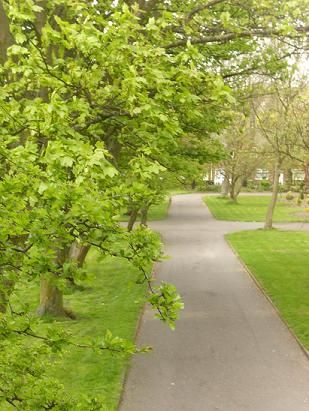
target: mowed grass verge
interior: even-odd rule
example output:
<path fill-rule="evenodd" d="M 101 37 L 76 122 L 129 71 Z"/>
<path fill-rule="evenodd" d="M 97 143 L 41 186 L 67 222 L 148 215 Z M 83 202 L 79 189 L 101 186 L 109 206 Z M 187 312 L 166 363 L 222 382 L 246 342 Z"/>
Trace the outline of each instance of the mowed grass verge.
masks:
<path fill-rule="evenodd" d="M 75 313 L 76 320 L 64 320 L 45 319 L 47 326 L 53 321 L 56 327 L 59 326 L 72 333 L 72 338 L 80 342 L 90 342 L 95 339 L 103 338 L 107 330 L 111 331 L 113 335 L 134 341 L 139 318 L 147 296 L 145 284 L 136 284 L 138 274 L 130 264 L 119 258 L 109 258 L 101 259 L 95 250 L 91 250 L 86 262 L 86 269 L 93 278 L 89 282 L 89 286 L 82 290 L 75 290 L 70 294 L 65 296 L 65 305 Z M 77 397 L 84 395 L 103 398 L 106 411 L 113 411 L 117 409 L 123 385 L 123 379 L 130 360 L 130 355 L 119 355 L 106 352 L 97 353 L 90 349 L 82 349 L 71 347 L 63 356 L 59 364 L 51 369 L 51 375 L 58 378 L 72 396 Z M 29 303 L 31 309 L 35 310 L 38 305 L 39 290 L 38 285 L 32 285 L 26 289 L 21 289 L 18 293 L 23 302 Z"/>
<path fill-rule="evenodd" d="M 270 200 L 270 196 L 240 196 L 237 203 L 232 202 L 226 198 L 214 196 L 204 196 L 204 201 L 209 208 L 214 217 L 219 220 L 234 221 L 240 221 L 249 222 L 251 221 L 260 222 L 264 221 L 268 205 Z M 288 202 L 283 198 L 279 198 L 274 213 L 274 222 L 295 222 L 299 221 L 309 222 L 309 212 L 304 212 L 304 207 L 300 207 L 295 204 L 295 202 Z"/>
<path fill-rule="evenodd" d="M 182 188 L 176 188 L 168 191 L 163 201 L 158 204 L 156 204 L 152 205 L 149 209 L 148 216 L 148 221 L 156 221 L 163 220 L 167 217 L 169 208 L 171 201 L 171 197 L 174 195 L 188 194 L 192 192 L 192 190 L 190 190 Z M 129 220 L 129 216 L 125 214 L 123 214 L 120 219 L 121 221 L 125 222 Z M 140 213 L 137 218 L 137 221 L 141 220 L 140 219 Z"/>
<path fill-rule="evenodd" d="M 309 349 L 309 236 L 309 232 L 290 232 L 273 230 L 269 231 L 258 230 L 256 231 L 247 231 L 228 234 L 226 237 L 234 249 L 265 291 L 295 334 L 306 348 Z"/>
<path fill-rule="evenodd" d="M 148 221 L 156 221 L 165 219 L 167 216 L 170 202 L 170 198 L 168 195 L 161 203 L 152 205 L 149 209 L 148 216 Z M 120 220 L 125 222 L 129 220 L 129 216 L 125 214 L 123 214 L 120 219 Z M 141 220 L 140 219 L 140 215 L 138 215 L 137 221 Z"/>

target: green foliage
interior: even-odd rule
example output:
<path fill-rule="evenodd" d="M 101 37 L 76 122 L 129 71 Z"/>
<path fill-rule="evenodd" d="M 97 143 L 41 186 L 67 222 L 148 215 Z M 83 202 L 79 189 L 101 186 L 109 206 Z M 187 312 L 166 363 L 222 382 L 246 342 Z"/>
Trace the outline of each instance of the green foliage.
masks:
<path fill-rule="evenodd" d="M 163 283 L 155 289 L 159 292 L 151 294 L 150 301 L 151 305 L 157 309 L 158 311 L 157 317 L 161 320 L 168 323 L 173 330 L 175 327 L 175 322 L 178 318 L 179 312 L 184 306 L 179 295 L 177 293 L 176 289 L 172 284 Z"/>
<path fill-rule="evenodd" d="M 263 180 L 261 181 L 260 181 L 258 189 L 260 189 L 262 191 L 270 191 L 271 189 L 271 183 L 269 181 Z"/>
<path fill-rule="evenodd" d="M 293 193 L 289 191 L 285 196 L 288 201 L 290 201 L 294 199 L 294 197 Z"/>
<path fill-rule="evenodd" d="M 67 397 L 72 399 L 72 405 L 81 400 L 81 393 L 94 398 L 103 403 L 101 410 L 109 410 L 116 409 L 122 386 L 123 376 L 131 356 L 128 352 L 118 353 L 108 350 L 101 350 L 96 348 L 102 341 L 108 329 L 110 338 L 120 337 L 129 342 L 134 339 L 137 321 L 141 310 L 147 298 L 146 284 L 135 286 L 139 276 L 138 270 L 122 258 L 108 257 L 103 259 L 97 250 L 91 250 L 86 263 L 85 268 L 92 279 L 85 283 L 83 289 L 73 291 L 68 289 L 66 295 L 66 299 L 70 307 L 76 314 L 77 319 L 56 321 L 47 319 L 39 323 L 37 330 L 42 334 L 53 335 L 55 340 L 57 334 L 61 335 L 61 329 L 65 328 L 67 334 L 79 344 L 92 344 L 92 348 L 83 348 L 73 345 L 65 346 L 61 353 L 52 352 L 50 365 L 46 365 L 45 373 L 47 378 L 58 379 L 58 384 L 63 385 Z M 33 282 L 30 287 L 21 287 L 17 290 L 14 305 L 19 307 L 21 302 L 27 302 L 31 310 L 35 308 L 37 297 L 38 285 Z M 48 357 L 42 354 L 38 359 L 43 367 Z M 23 339 L 33 344 L 35 340 L 25 336 Z M 6 409 L 0 400 L 0 409 Z M 82 410 L 88 410 L 86 401 Z M 6 371 L 5 382 L 10 374 Z M 11 344 L 9 352 L 13 353 Z M 25 356 L 29 355 L 25 350 Z M 149 348 L 145 347 L 145 351 Z"/>
<path fill-rule="evenodd" d="M 139 272 L 139 282 L 146 281 L 150 289 L 150 300 L 162 320 L 172 326 L 182 305 L 173 286 L 163 284 L 156 289 L 147 273 L 151 265 L 162 258 L 160 241 L 149 229 L 141 228 L 128 233 L 117 223 L 124 207 L 139 209 L 162 202 L 164 177 L 167 170 L 185 178 L 198 175 L 203 162 L 217 160 L 222 156 L 222 149 L 214 137 L 230 119 L 230 106 L 235 103 L 234 93 L 219 74 L 228 75 L 234 70 L 235 56 L 246 54 L 239 67 L 243 71 L 250 65 L 250 57 L 260 61 L 267 60 L 268 70 L 273 73 L 277 54 L 260 50 L 260 42 L 254 32 L 272 28 L 278 37 L 288 32 L 300 44 L 302 38 L 293 27 L 301 18 L 285 0 L 274 13 L 270 1 L 252 1 L 249 13 L 237 4 L 219 4 L 196 11 L 196 2 L 161 4 L 162 8 L 145 10 L 126 1 L 108 2 L 99 0 L 94 4 L 80 0 L 8 1 L 1 4 L 0 22 L 6 40 L 0 46 L 0 118 L 1 132 L 0 155 L 0 271 L 0 311 L 11 310 L 1 316 L 0 346 L 6 373 L 11 363 L 13 369 L 9 387 L 3 384 L 2 399 L 13 400 L 16 409 L 71 409 L 95 410 L 100 407 L 95 399 L 74 402 L 56 394 L 58 385 L 43 373 L 49 365 L 48 358 L 64 349 L 81 344 L 81 348 L 130 353 L 139 351 L 134 345 L 107 333 L 98 336 L 99 341 L 81 343 L 72 335 L 51 327 L 47 334 L 25 304 L 17 314 L 14 301 L 18 287 L 29 287 L 40 279 L 46 279 L 60 295 L 67 289 L 68 281 L 82 282 L 87 276 L 72 255 L 72 246 L 96 247 L 103 257 L 114 256 L 130 262 Z M 29 384 L 28 388 L 18 386 L 18 362 L 24 363 L 25 378 Z M 36 341 L 39 355 L 29 349 L 29 362 L 26 357 L 29 341 Z M 210 40 L 206 47 L 204 39 L 218 34 L 223 35 L 222 40 Z M 67 314 L 58 298 L 59 313 Z M 33 373 L 36 377 L 36 384 L 31 384 Z M 10 358 L 9 348 L 12 344 L 14 349 Z M 223 67 L 218 62 L 232 62 Z"/>
<path fill-rule="evenodd" d="M 148 214 L 148 221 L 153 221 L 162 220 L 166 218 L 168 212 L 169 204 L 170 200 L 166 196 L 163 201 L 158 203 L 159 204 L 152 204 L 149 209 Z M 127 221 L 129 220 L 129 216 L 125 214 L 121 216 L 121 221 Z M 137 216 L 137 221 L 139 221 L 140 217 L 140 215 Z"/>

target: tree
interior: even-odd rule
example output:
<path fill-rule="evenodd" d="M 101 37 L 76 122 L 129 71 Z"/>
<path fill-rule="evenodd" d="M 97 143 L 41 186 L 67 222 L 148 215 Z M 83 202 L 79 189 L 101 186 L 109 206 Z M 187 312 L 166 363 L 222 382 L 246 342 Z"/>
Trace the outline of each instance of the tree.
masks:
<path fill-rule="evenodd" d="M 129 232 L 118 226 L 118 217 L 132 195 L 132 189 L 125 184 L 132 176 L 134 184 L 141 183 L 146 205 L 156 194 L 158 166 L 178 171 L 187 168 L 195 147 L 206 147 L 212 133 L 217 133 L 225 126 L 226 110 L 232 102 L 231 91 L 220 75 L 234 76 L 235 64 L 229 71 L 227 62 L 234 62 L 237 54 L 246 55 L 237 71 L 252 70 L 250 55 L 262 62 L 266 57 L 261 52 L 261 38 L 275 36 L 280 39 L 289 37 L 292 43 L 299 44 L 306 29 L 300 15 L 285 1 L 279 3 L 274 14 L 270 2 L 251 2 L 249 14 L 247 5 L 225 1 L 212 1 L 205 3 L 151 0 L 135 4 L 131 1 L 103 1 L 53 0 L 19 2 L 9 0 L 1 3 L 1 63 L 0 120 L 2 136 L 0 149 L 1 163 L 1 214 L 0 219 L 1 309 L 8 312 L 1 317 L 1 354 L 5 364 L 14 364 L 14 373 L 21 359 L 31 358 L 33 368 L 26 365 L 23 370 L 29 382 L 34 371 L 38 377 L 38 388 L 47 381 L 35 367 L 44 356 L 37 359 L 25 340 L 31 338 L 55 348 L 74 343 L 88 349 L 89 343 L 72 342 L 67 335 L 40 334 L 39 321 L 36 329 L 29 320 L 27 311 L 17 315 L 10 303 L 15 284 L 42 279 L 40 314 L 71 315 L 63 304 L 63 291 L 68 280 L 78 281 L 84 275 L 71 251 L 75 247 L 96 247 L 105 255 L 118 255 L 131 261 L 139 270 L 150 289 L 149 300 L 162 320 L 173 326 L 182 304 L 174 288 L 164 283 L 154 288 L 145 267 L 161 258 L 160 241 L 151 231 L 143 226 Z M 2 399 L 21 409 L 48 408 L 66 407 L 55 400 L 56 393 L 47 383 L 48 402 L 45 391 L 20 393 L 20 387 L 15 387 L 13 375 L 7 386 L 2 376 Z M 139 350 L 108 335 L 93 348 L 132 353 Z M 180 153 L 184 161 L 178 162 L 173 158 L 175 153 Z M 7 354 L 11 347 L 7 342 L 13 342 L 12 359 Z M 141 174 L 135 172 L 139 166 Z"/>
<path fill-rule="evenodd" d="M 273 162 L 273 168 L 274 172 L 272 193 L 271 200 L 268 207 L 264 227 L 266 229 L 272 229 L 273 215 L 277 200 L 279 188 L 279 180 L 280 172 L 284 162 L 288 159 L 295 158 L 300 152 L 300 147 L 304 138 L 303 131 L 299 127 L 299 123 L 294 114 L 295 104 L 299 95 L 299 91 L 298 87 L 291 84 L 291 77 L 284 83 L 280 86 L 274 85 L 273 95 L 263 100 L 258 108 L 255 108 L 259 128 L 265 140 L 268 147 L 268 152 Z"/>
<path fill-rule="evenodd" d="M 227 183 L 226 189 L 229 194 L 232 201 L 236 202 L 241 189 L 245 181 L 255 173 L 257 167 L 260 163 L 262 157 L 258 148 L 258 142 L 256 136 L 255 124 L 252 121 L 252 113 L 246 114 L 244 109 L 244 113 L 239 112 L 235 112 L 233 122 L 221 135 L 221 139 L 225 147 L 226 153 L 225 159 L 222 161 L 221 165 L 224 171 L 224 176 Z"/>

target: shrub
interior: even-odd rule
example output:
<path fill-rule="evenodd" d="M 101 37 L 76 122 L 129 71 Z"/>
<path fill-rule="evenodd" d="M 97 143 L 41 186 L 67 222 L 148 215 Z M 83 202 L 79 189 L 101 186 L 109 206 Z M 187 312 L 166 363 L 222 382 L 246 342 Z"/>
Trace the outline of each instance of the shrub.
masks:
<path fill-rule="evenodd" d="M 294 198 L 294 196 L 292 192 L 290 190 L 286 195 L 286 199 L 289 201 L 293 200 Z"/>
<path fill-rule="evenodd" d="M 297 205 L 300 206 L 301 206 L 302 202 L 302 201 L 301 197 L 298 197 L 297 200 Z"/>
<path fill-rule="evenodd" d="M 270 182 L 266 180 L 261 180 L 259 186 L 260 184 L 260 190 L 263 191 L 269 191 L 271 188 L 271 184 Z"/>
<path fill-rule="evenodd" d="M 246 191 L 250 192 L 253 191 L 258 191 L 258 183 L 256 181 L 252 180 L 247 180 Z"/>
<path fill-rule="evenodd" d="M 215 192 L 219 193 L 221 190 L 221 185 L 215 185 L 207 184 L 204 186 L 204 190 L 208 192 Z"/>

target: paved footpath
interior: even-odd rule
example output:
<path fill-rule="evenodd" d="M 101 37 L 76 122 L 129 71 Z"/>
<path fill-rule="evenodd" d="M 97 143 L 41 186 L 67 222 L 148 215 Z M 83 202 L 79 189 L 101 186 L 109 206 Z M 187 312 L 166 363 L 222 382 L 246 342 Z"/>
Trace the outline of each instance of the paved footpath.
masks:
<path fill-rule="evenodd" d="M 154 228 L 161 232 L 166 248 L 166 253 L 172 257 L 157 267 L 158 278 L 175 284 L 183 297 L 185 306 L 175 331 L 169 330 L 167 326 L 153 319 L 153 313 L 147 309 L 143 317 L 137 343 L 151 345 L 155 348 L 151 354 L 135 356 L 126 383 L 123 397 L 120 407 L 122 411 L 309 411 L 309 361 L 271 305 L 254 283 L 225 241 L 224 233 L 260 227 L 262 223 L 239 223 L 216 221 L 203 204 L 199 193 L 174 197 L 167 220 L 153 224 Z M 303 226 L 292 224 L 285 227 L 307 229 Z"/>

